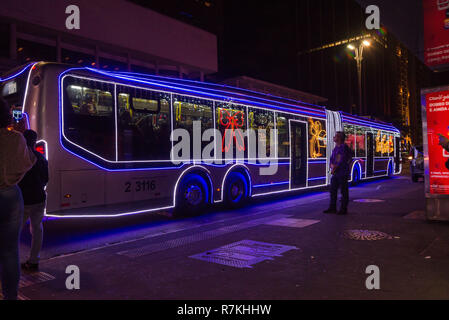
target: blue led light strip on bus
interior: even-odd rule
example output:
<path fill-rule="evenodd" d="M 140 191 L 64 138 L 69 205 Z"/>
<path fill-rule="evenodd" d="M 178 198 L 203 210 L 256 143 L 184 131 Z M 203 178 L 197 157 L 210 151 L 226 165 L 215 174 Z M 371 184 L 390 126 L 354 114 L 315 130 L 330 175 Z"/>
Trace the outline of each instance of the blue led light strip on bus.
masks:
<path fill-rule="evenodd" d="M 221 86 L 216 84 L 203 82 L 201 86 L 196 86 L 184 84 L 178 82 L 189 80 L 170 78 L 158 77 L 163 80 L 154 79 L 153 76 L 143 77 L 136 77 L 131 73 L 126 75 L 134 79 L 156 81 L 162 84 L 168 84 L 172 85 L 174 84 L 182 86 L 186 88 L 191 88 L 200 90 L 216 92 L 229 95 L 236 95 L 268 102 L 271 103 L 277 103 L 301 109 L 308 111 L 318 112 L 325 111 L 325 107 L 311 104 L 300 101 L 296 101 L 289 99 L 272 95 L 268 95 L 269 96 L 273 97 L 273 99 L 268 99 L 262 98 L 257 95 L 266 95 L 256 91 L 244 90 L 254 95 L 249 95 L 236 92 L 237 91 L 243 90 L 243 89 L 227 86 L 225 87 L 234 91 L 219 90 L 215 89 L 207 88 L 207 86 Z M 274 100 L 274 99 L 290 101 L 296 104 L 290 104 L 280 101 Z M 115 76 L 124 74 L 122 73 L 107 72 Z M 307 107 L 302 105 L 314 106 L 314 108 Z M 169 81 L 174 81 L 174 83 Z"/>
<path fill-rule="evenodd" d="M 343 121 L 349 123 L 358 125 L 371 127 L 383 130 L 391 131 L 399 133 L 401 132 L 396 128 L 390 124 L 384 123 L 386 124 L 376 122 L 371 120 L 365 120 L 361 119 L 358 117 L 341 112 L 342 118 Z"/>
<path fill-rule="evenodd" d="M 174 89 L 181 90 L 191 91 L 191 88 L 202 91 L 194 91 L 195 93 L 208 96 L 217 97 L 216 95 L 209 92 L 216 92 L 220 94 L 226 94 L 230 96 L 236 95 L 242 97 L 286 106 L 296 108 L 292 109 L 269 105 L 250 100 L 241 100 L 245 104 L 250 104 L 273 108 L 273 109 L 284 110 L 287 112 L 302 113 L 312 116 L 323 118 L 326 116 L 319 111 L 326 111 L 325 107 L 301 102 L 301 104 L 305 104 L 317 107 L 315 108 L 311 108 L 300 105 L 293 105 L 280 101 L 272 100 L 230 91 L 219 90 L 203 87 L 206 86 L 212 86 L 225 87 L 231 90 L 246 91 L 258 95 L 265 95 L 258 92 L 244 89 L 236 88 L 229 86 L 222 86 L 217 84 L 194 81 L 189 80 L 139 74 L 101 71 L 90 68 L 86 68 L 92 71 L 100 73 L 105 75 L 122 79 L 150 84 L 154 82 L 161 86 L 166 86 Z M 364 120 L 358 117 L 341 112 L 343 121 L 349 123 L 358 125 L 367 126 L 383 130 L 391 131 L 399 133 L 399 130 L 391 125 L 368 120 Z M 200 83 L 203 86 L 196 86 L 179 83 L 180 82 Z M 294 101 L 292 100 L 283 98 L 269 95 L 276 99 Z M 220 95 L 219 98 L 229 98 Z M 170 80 L 178 83 L 170 83 Z M 179 87 L 174 87 L 173 85 L 181 86 Z M 138 75 L 142 75 L 144 77 L 139 77 Z M 239 98 L 234 98 L 238 101 L 239 101 Z"/>
<path fill-rule="evenodd" d="M 257 96 L 257 95 L 263 95 L 273 97 L 273 99 L 277 99 L 299 103 L 297 101 L 272 95 L 249 90 L 247 89 L 237 88 L 230 86 L 183 79 L 174 78 L 151 75 L 146 75 L 137 73 L 123 72 L 107 72 L 114 75 L 126 75 L 134 79 L 143 80 L 151 80 L 156 81 L 162 84 L 172 84 L 170 81 L 178 82 L 176 84 L 189 88 L 193 88 L 201 90 L 218 92 L 231 95 L 235 95 L 247 97 L 253 99 L 290 106 L 300 109 L 314 111 L 320 111 L 315 109 L 310 108 L 300 105 L 293 105 L 280 101 L 265 99 Z M 368 120 L 364 120 L 358 117 L 341 112 L 343 119 L 347 122 L 354 124 L 367 126 L 368 125 L 372 127 L 384 130 L 399 132 L 395 127 L 390 124 L 377 122 Z M 256 96 L 248 96 L 234 91 L 227 91 L 204 88 L 204 86 L 212 86 L 226 88 L 230 90 L 245 91 L 252 94 L 255 94 Z M 303 102 L 300 103 L 303 104 L 313 106 L 319 109 L 325 110 L 325 107 Z M 179 83 L 181 82 L 200 84 L 202 86 L 195 86 Z"/>
<path fill-rule="evenodd" d="M 229 100 L 229 96 L 208 93 L 198 90 L 204 90 L 198 87 L 197 90 L 193 90 L 181 87 L 159 83 L 158 81 L 150 81 L 132 78 L 133 77 L 120 76 L 115 74 L 94 69 L 90 68 L 86 68 L 86 69 L 109 77 L 136 83 L 145 84 L 179 91 L 197 95 L 209 97 L 212 99 L 225 100 Z M 276 109 L 281 111 L 294 113 L 299 115 L 304 114 L 307 116 L 315 117 L 325 119 L 326 117 L 325 113 L 318 110 L 314 110 L 310 108 L 305 108 L 305 109 L 314 111 L 305 111 L 298 109 L 301 107 L 297 106 L 290 105 L 283 103 L 279 103 L 290 106 L 296 108 L 296 109 L 281 107 L 249 100 L 245 100 L 236 98 L 232 103 L 241 104 L 257 107 L 257 106 L 272 109 Z M 246 96 L 246 98 L 251 98 L 253 97 Z M 272 102 L 275 103 L 279 102 Z"/>
<path fill-rule="evenodd" d="M 192 83 L 196 83 L 202 85 L 218 87 L 247 92 L 253 94 L 264 96 L 272 97 L 276 99 L 281 99 L 286 101 L 290 101 L 294 103 L 298 103 L 298 100 L 294 100 L 289 98 L 281 97 L 276 96 L 268 93 L 259 92 L 247 89 L 230 86 L 225 84 L 221 84 L 205 82 L 186 79 L 175 78 L 171 77 L 166 77 L 139 73 L 127 72 L 111 72 L 117 74 L 134 75 L 141 76 L 148 79 L 164 79 L 172 81 L 181 82 Z M 317 105 L 310 103 L 300 101 L 301 103 L 309 106 L 313 106 L 319 108 L 323 108 L 323 106 Z"/>
<path fill-rule="evenodd" d="M 22 69 L 16 73 L 6 78 L 0 78 L 0 82 L 2 82 L 10 80 L 19 76 L 23 73 L 30 67 L 36 63 L 34 62 L 31 63 L 27 65 Z"/>

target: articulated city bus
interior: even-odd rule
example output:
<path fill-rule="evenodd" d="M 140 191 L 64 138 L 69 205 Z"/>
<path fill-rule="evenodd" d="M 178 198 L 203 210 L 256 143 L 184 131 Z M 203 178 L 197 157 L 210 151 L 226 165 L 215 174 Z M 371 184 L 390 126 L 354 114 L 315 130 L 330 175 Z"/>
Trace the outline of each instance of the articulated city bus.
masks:
<path fill-rule="evenodd" d="M 53 63 L 38 62 L 13 70 L 1 79 L 1 95 L 13 106 L 14 126 L 16 130 L 32 129 L 38 132 L 39 140 L 37 149 L 48 158 L 50 165 L 50 181 L 47 187 L 48 197 L 46 215 L 53 217 L 115 217 L 177 208 L 198 212 L 208 205 L 220 203 L 235 207 L 254 197 L 325 187 L 330 184 L 329 162 L 335 132 L 344 131 L 353 154 L 350 180 L 354 183 L 364 180 L 401 174 L 400 132 L 390 124 L 327 110 L 323 107 L 222 85 L 124 72 L 112 72 Z M 213 138 L 217 146 L 211 159 L 204 160 L 193 156 L 182 161 L 174 161 L 172 134 L 177 128 L 191 132 L 194 123 L 200 123 L 202 133 L 211 129 L 224 135 L 230 130 L 267 130 L 266 140 L 274 138 L 275 144 L 262 143 L 250 135 L 233 138 L 233 149 L 241 151 L 240 156 L 230 159 L 221 157 L 219 153 L 228 148 L 225 141 Z M 267 150 L 268 158 L 259 158 L 249 151 L 254 145 Z M 273 175 L 261 174 L 262 169 L 274 164 L 277 169 Z M 208 142 L 202 141 L 202 148 Z"/>

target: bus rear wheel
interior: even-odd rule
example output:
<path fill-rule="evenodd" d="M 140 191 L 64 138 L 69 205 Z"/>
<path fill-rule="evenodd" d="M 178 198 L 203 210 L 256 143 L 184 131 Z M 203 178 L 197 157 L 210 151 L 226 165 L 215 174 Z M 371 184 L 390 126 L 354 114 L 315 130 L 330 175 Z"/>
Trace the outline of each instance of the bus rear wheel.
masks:
<path fill-rule="evenodd" d="M 249 195 L 249 189 L 247 181 L 243 174 L 239 172 L 231 172 L 226 180 L 224 194 L 225 192 L 225 203 L 227 207 L 234 208 L 239 208 L 243 206 L 247 202 Z"/>
<path fill-rule="evenodd" d="M 207 184 L 203 177 L 196 174 L 192 174 L 183 179 L 178 190 L 177 195 L 176 201 L 175 216 L 190 216 L 195 215 L 201 213 L 206 209 L 208 202 L 208 195 L 209 193 Z"/>

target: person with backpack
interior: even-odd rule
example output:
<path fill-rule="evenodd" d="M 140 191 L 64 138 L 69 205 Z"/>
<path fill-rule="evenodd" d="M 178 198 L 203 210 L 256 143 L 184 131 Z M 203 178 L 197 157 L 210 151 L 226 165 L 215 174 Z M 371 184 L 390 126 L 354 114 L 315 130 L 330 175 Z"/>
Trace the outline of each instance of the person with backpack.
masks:
<path fill-rule="evenodd" d="M 26 130 L 23 134 L 30 150 L 34 154 L 37 159 L 35 164 L 26 174 L 19 184 L 21 189 L 24 201 L 24 225 L 29 218 L 30 222 L 30 231 L 32 238 L 31 248 L 29 258 L 26 262 L 21 265 L 23 270 L 33 272 L 38 271 L 39 267 L 40 252 L 42 247 L 43 237 L 43 227 L 42 222 L 46 205 L 46 196 L 45 187 L 49 180 L 48 167 L 48 163 L 44 156 L 34 149 L 35 147 L 37 139 L 37 133 L 32 130 Z"/>
<path fill-rule="evenodd" d="M 352 160 L 352 150 L 345 144 L 346 136 L 344 132 L 337 132 L 334 138 L 336 145 L 332 153 L 330 160 L 331 173 L 332 175 L 330 191 L 330 207 L 323 213 L 330 214 L 346 215 L 349 202 L 349 183 L 350 167 Z M 337 205 L 338 191 L 340 188 L 342 196 L 341 203 L 341 207 L 339 211 L 337 211 Z"/>

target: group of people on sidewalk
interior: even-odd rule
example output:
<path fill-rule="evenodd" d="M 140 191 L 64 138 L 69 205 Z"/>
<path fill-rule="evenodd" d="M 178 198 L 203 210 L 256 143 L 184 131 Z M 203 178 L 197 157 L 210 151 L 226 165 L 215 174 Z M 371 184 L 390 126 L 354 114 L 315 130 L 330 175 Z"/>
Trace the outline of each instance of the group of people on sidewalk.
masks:
<path fill-rule="evenodd" d="M 43 228 L 42 224 L 46 203 L 46 196 L 45 187 L 49 180 L 48 169 L 48 163 L 44 156 L 35 150 L 37 138 L 37 132 L 27 129 L 23 134 L 13 130 L 10 127 L 12 120 L 10 107 L 4 100 L 0 100 L 0 261 L 2 292 L 4 300 L 16 300 L 18 296 L 18 289 L 20 277 L 20 268 L 29 271 L 37 271 L 39 264 L 39 256 L 42 245 L 43 235 Z M 19 239 L 22 226 L 28 220 L 30 220 L 30 231 L 32 235 L 32 244 L 29 259 L 20 266 L 19 257 Z"/>

